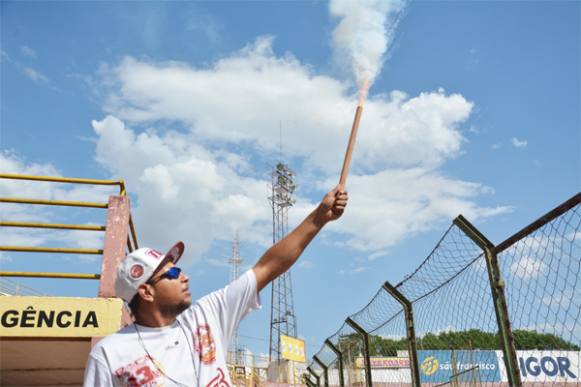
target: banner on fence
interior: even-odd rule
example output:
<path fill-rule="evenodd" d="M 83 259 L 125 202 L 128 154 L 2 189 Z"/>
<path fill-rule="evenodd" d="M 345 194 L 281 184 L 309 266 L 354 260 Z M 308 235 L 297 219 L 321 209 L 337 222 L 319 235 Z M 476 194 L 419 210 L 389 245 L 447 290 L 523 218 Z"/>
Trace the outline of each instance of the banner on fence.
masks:
<path fill-rule="evenodd" d="M 517 351 L 517 359 L 522 382 L 555 382 L 578 383 L 581 381 L 581 352 L 575 351 Z M 501 377 L 502 381 L 508 381 L 507 373 L 504 364 L 502 351 L 496 351 L 499 361 Z"/>
<path fill-rule="evenodd" d="M 409 368 L 409 358 L 391 357 L 370 357 L 370 364 L 371 368 L 376 369 L 399 368 Z M 355 366 L 361 369 L 365 367 L 363 357 L 358 357 L 355 361 Z"/>
<path fill-rule="evenodd" d="M 421 350 L 417 352 L 420 368 L 420 380 L 424 383 L 442 383 L 454 381 L 463 382 L 509 382 L 503 359 L 503 351 L 479 350 Z M 523 382 L 568 383 L 576 383 L 581 385 L 581 352 L 575 351 L 517 351 L 517 359 Z M 371 357 L 371 366 L 378 380 L 386 380 L 394 376 L 393 372 L 407 368 L 409 373 L 409 362 L 408 358 L 388 357 Z M 356 368 L 364 369 L 364 362 L 362 357 L 356 359 Z"/>
<path fill-rule="evenodd" d="M 462 382 L 478 381 L 493 382 L 498 382 L 501 380 L 497 356 L 495 351 L 484 350 L 480 351 L 458 350 L 459 351 L 442 350 L 422 350 L 418 352 L 418 360 L 420 367 L 420 381 L 426 383 L 439 383 L 451 381 L 452 379 Z"/>

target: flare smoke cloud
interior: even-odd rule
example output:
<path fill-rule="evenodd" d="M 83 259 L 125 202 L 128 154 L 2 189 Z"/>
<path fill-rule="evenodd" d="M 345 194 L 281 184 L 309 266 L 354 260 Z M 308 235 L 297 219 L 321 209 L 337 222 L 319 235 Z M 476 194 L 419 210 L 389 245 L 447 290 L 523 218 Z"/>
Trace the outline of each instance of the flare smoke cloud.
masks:
<path fill-rule="evenodd" d="M 333 33 L 333 45 L 336 52 L 336 56 L 339 60 L 352 69 L 356 81 L 359 88 L 364 88 L 367 81 L 370 85 L 379 73 L 389 47 L 392 41 L 395 28 L 406 2 L 401 0 L 330 0 L 330 14 L 340 18 L 339 22 Z"/>

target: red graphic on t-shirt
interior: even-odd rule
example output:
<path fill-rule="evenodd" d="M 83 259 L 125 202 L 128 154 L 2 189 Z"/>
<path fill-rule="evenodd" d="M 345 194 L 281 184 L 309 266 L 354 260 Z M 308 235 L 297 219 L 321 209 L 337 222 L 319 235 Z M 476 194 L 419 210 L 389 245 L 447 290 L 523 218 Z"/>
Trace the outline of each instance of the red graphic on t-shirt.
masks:
<path fill-rule="evenodd" d="M 225 377 L 225 375 L 222 369 L 218 367 L 218 375 L 211 380 L 206 386 L 207 387 L 230 387 L 230 386 Z"/>
<path fill-rule="evenodd" d="M 161 372 L 153 367 L 152 369 L 152 359 L 147 355 L 138 359 L 133 362 L 123 366 L 116 370 L 115 374 L 123 386 L 132 387 L 137 387 L 141 386 L 152 387 L 158 385 L 158 379 L 161 375 Z"/>
<path fill-rule="evenodd" d="M 215 342 L 213 338 L 210 326 L 207 324 L 200 324 L 194 334 L 194 344 L 196 352 L 200 352 L 200 359 L 202 363 L 207 365 L 213 363 L 216 359 L 216 347 Z"/>

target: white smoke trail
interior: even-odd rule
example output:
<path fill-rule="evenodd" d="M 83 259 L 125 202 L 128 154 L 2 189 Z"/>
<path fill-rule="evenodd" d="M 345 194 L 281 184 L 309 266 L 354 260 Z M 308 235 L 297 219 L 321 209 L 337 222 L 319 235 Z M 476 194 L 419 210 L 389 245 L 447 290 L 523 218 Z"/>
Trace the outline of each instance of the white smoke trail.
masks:
<path fill-rule="evenodd" d="M 342 63 L 352 68 L 358 86 L 364 94 L 366 81 L 370 86 L 380 71 L 387 51 L 392 41 L 396 25 L 400 15 L 406 4 L 405 0 L 330 0 L 330 9 L 331 15 L 341 18 L 333 34 L 333 44 L 336 56 Z"/>

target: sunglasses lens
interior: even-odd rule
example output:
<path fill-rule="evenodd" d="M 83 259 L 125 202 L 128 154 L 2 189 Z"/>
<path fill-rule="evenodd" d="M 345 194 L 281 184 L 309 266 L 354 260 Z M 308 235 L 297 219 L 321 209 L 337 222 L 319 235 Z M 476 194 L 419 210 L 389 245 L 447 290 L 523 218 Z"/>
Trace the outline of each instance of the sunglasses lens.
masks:
<path fill-rule="evenodd" d="M 167 270 L 166 275 L 169 279 L 176 279 L 180 276 L 181 270 L 179 267 L 175 267 L 175 266 Z"/>

